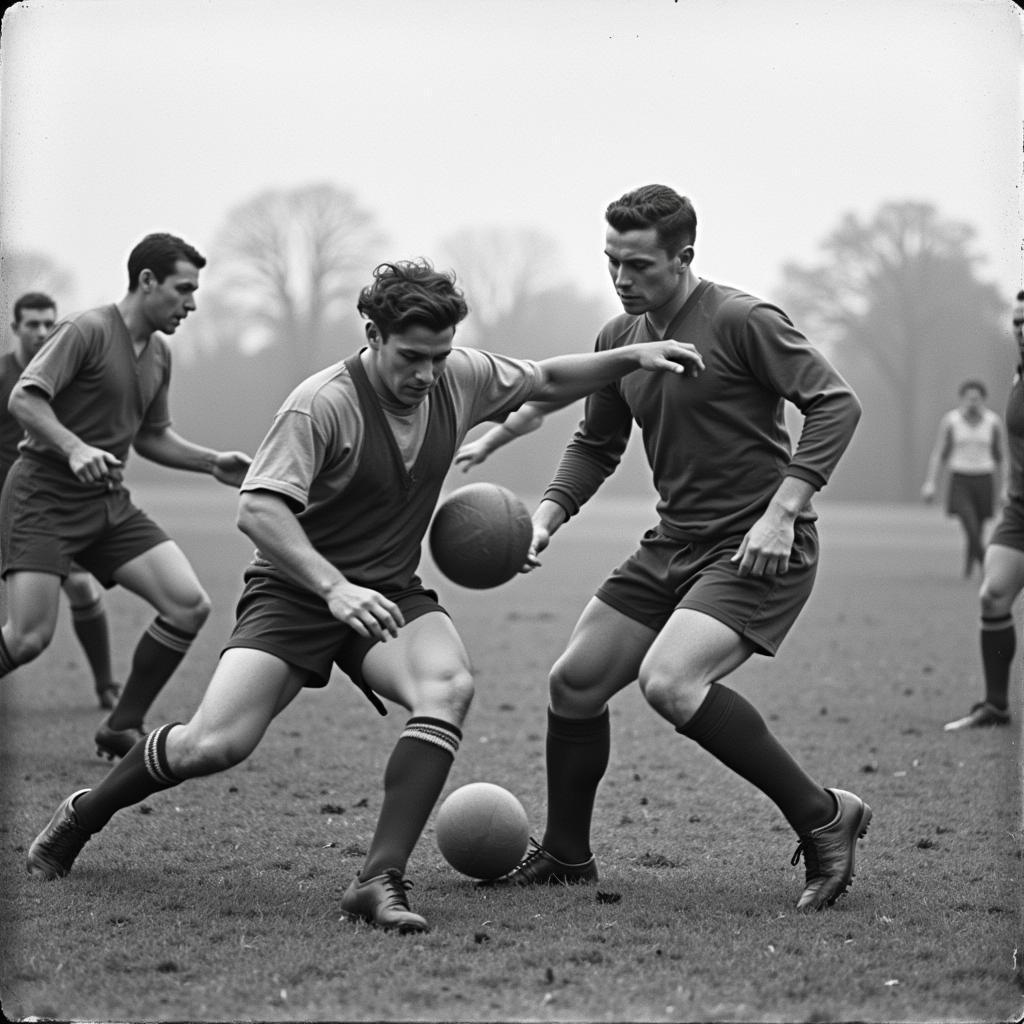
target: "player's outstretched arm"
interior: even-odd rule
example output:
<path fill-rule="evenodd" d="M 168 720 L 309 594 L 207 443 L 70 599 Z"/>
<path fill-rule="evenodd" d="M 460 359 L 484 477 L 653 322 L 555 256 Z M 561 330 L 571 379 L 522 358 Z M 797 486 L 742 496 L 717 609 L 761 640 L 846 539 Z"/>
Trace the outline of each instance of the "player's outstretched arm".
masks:
<path fill-rule="evenodd" d="M 244 491 L 239 499 L 238 527 L 256 546 L 264 557 L 301 587 L 322 597 L 334 617 L 365 637 L 370 636 L 383 641 L 388 635 L 395 636 L 404 619 L 398 606 L 376 591 L 354 584 L 314 548 L 300 523 L 283 497 L 270 490 Z"/>
<path fill-rule="evenodd" d="M 541 426 L 547 414 L 572 403 L 549 403 L 531 402 L 522 406 L 507 417 L 504 422 L 493 427 L 480 437 L 461 446 L 455 455 L 454 462 L 464 473 L 473 466 L 481 464 L 496 450 L 524 435 L 533 432 Z"/>
<path fill-rule="evenodd" d="M 193 443 L 185 439 L 169 428 L 158 431 L 145 431 L 138 434 L 133 443 L 134 449 L 142 456 L 153 462 L 172 468 L 210 474 L 223 483 L 237 487 L 243 480 L 251 460 L 247 454 L 235 451 L 219 452 Z"/>
<path fill-rule="evenodd" d="M 540 361 L 542 375 L 530 400 L 567 404 L 594 391 L 637 369 L 658 372 L 698 375 L 704 366 L 700 353 L 692 344 L 668 340 L 626 346 L 592 353 L 557 356 Z"/>

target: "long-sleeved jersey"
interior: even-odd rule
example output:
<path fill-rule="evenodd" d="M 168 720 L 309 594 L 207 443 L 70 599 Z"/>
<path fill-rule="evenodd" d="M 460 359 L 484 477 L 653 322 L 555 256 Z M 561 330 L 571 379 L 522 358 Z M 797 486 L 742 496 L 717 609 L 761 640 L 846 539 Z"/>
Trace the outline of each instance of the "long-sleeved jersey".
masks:
<path fill-rule="evenodd" d="M 707 539 L 745 530 L 761 515 L 786 474 L 801 478 L 819 489 L 825 485 L 850 440 L 860 416 L 861 405 L 848 384 L 778 308 L 739 290 L 704 280 L 698 283 L 665 335 L 695 345 L 707 366 L 700 376 L 634 372 L 588 397 L 582 422 L 567 448 L 545 495 L 573 516 L 618 465 L 634 421 L 639 425 L 659 498 L 657 508 L 665 531 L 685 541 Z M 596 341 L 598 351 L 657 339 L 644 316 L 620 315 L 604 326 Z M 805 418 L 795 453 L 784 420 L 784 400 L 792 402 Z M 803 515 L 814 515 L 809 505 Z"/>

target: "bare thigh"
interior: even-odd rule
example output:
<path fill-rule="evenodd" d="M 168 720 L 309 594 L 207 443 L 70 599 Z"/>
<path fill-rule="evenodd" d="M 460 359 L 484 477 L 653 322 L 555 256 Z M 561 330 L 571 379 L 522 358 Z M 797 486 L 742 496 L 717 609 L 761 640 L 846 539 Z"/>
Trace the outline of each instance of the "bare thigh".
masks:
<path fill-rule="evenodd" d="M 572 718 L 592 717 L 601 713 L 613 696 L 636 679 L 644 657 L 657 635 L 656 631 L 626 616 L 598 598 L 591 598 L 574 628 L 566 648 L 551 670 L 549 685 L 551 708 L 556 714 Z"/>
<path fill-rule="evenodd" d="M 258 745 L 270 723 L 299 693 L 307 678 L 306 673 L 265 652 L 244 648 L 231 648 L 224 652 L 196 711 L 188 723 L 168 733 L 166 752 L 171 771 L 181 779 L 223 770 L 245 759 Z"/>
<path fill-rule="evenodd" d="M 375 645 L 368 652 L 362 664 L 363 678 L 375 693 L 419 715 L 436 717 L 460 726 L 472 701 L 473 685 L 468 654 L 450 618 L 442 612 L 430 612 L 403 626 L 396 637 Z"/>
<path fill-rule="evenodd" d="M 175 542 L 169 540 L 159 544 L 119 567 L 112 576 L 116 582 L 144 599 L 171 623 L 185 630 L 198 631 L 209 613 L 209 600 L 187 558 Z"/>

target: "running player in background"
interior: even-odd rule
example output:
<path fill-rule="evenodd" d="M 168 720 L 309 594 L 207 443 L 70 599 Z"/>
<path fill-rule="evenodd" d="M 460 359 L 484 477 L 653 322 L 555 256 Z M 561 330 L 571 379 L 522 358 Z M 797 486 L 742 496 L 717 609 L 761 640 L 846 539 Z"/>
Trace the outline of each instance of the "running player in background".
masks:
<path fill-rule="evenodd" d="M 984 699 L 973 705 L 966 716 L 946 723 L 944 730 L 952 732 L 970 728 L 1008 724 L 1011 720 L 1008 692 L 1017 644 L 1017 631 L 1012 614 L 1013 604 L 1024 586 L 1024 380 L 1024 290 L 1017 294 L 1012 316 L 1012 326 L 1016 349 L 1016 368 L 1005 412 L 1005 420 L 1008 443 L 1008 477 L 1006 502 L 984 554 L 983 575 L 980 591 L 980 642 L 984 684 Z"/>
<path fill-rule="evenodd" d="M 818 542 L 811 496 L 827 483 L 860 418 L 860 404 L 847 383 L 776 307 L 734 289 L 697 278 L 692 269 L 697 217 L 689 200 L 664 186 L 650 185 L 627 194 L 607 208 L 606 254 L 612 281 L 625 311 L 598 334 L 597 349 L 615 351 L 663 335 L 692 342 L 707 366 L 698 379 L 631 375 L 589 396 L 584 418 L 534 516 L 533 566 L 553 535 L 593 494 L 619 463 L 634 421 L 639 423 L 658 494 L 659 525 L 645 534 L 636 553 L 609 576 L 582 613 L 566 649 L 551 671 L 546 754 L 548 805 L 544 838 L 499 885 L 593 882 L 598 876 L 590 841 L 591 812 L 610 754 L 609 699 L 635 680 L 654 711 L 774 801 L 799 837 L 793 863 L 804 857 L 807 879 L 796 909 L 809 912 L 830 905 L 847 889 L 853 874 L 856 844 L 871 822 L 871 807 L 850 791 L 824 788 L 810 777 L 771 732 L 755 706 L 721 682 L 753 654 L 774 655 L 810 595 L 817 567 Z M 805 415 L 802 433 L 794 454 L 782 413 L 787 398 Z"/>
<path fill-rule="evenodd" d="M 39 292 L 28 292 L 14 302 L 12 327 L 15 337 L 14 349 L 0 358 L 0 489 L 18 455 L 18 446 L 24 436 L 24 429 L 7 408 L 10 395 L 24 368 L 42 346 L 56 321 L 56 303 L 49 295 Z M 70 604 L 73 629 L 85 655 L 93 677 L 94 689 L 101 708 L 110 711 L 114 706 L 121 689 L 112 677 L 108 619 L 101 591 L 92 576 L 73 564 L 61 586 Z M 4 593 L 3 619 L 6 619 L 6 593 Z"/>
<path fill-rule="evenodd" d="M 958 388 L 960 405 L 942 416 L 921 494 L 925 502 L 934 502 L 943 472 L 948 472 L 949 477 L 946 498 L 946 513 L 960 520 L 965 539 L 964 578 L 970 578 L 975 566 L 982 567 L 985 551 L 983 537 L 985 523 L 993 516 L 996 499 L 1005 495 L 1008 476 L 1003 424 L 998 414 L 986 407 L 987 389 L 982 381 L 966 380 Z"/>
<path fill-rule="evenodd" d="M 134 506 L 121 474 L 130 449 L 163 466 L 206 473 L 231 486 L 239 485 L 251 460 L 243 452 L 216 452 L 187 441 L 172 430 L 168 406 L 171 349 L 159 333 L 171 335 L 194 308 L 199 272 L 206 261 L 192 246 L 171 234 L 151 234 L 134 247 L 128 258 L 128 292 L 122 300 L 60 321 L 45 345 L 31 360 L 12 391 L 9 407 L 27 433 L 0 497 L 0 541 L 9 617 L 0 634 L 0 677 L 37 657 L 51 643 L 58 610 L 61 583 L 76 562 L 106 587 L 122 585 L 152 605 L 158 614 L 137 644 L 123 692 L 95 735 L 97 750 L 111 758 L 123 756 L 143 735 L 143 718 L 209 614 L 209 600 L 183 552 L 151 518 Z"/>
<path fill-rule="evenodd" d="M 384 768 L 382 807 L 365 861 L 340 901 L 344 916 L 403 933 L 428 931 L 426 919 L 409 908 L 405 867 L 449 774 L 474 690 L 468 655 L 448 615 L 417 575 L 421 543 L 457 447 L 471 428 L 484 420 L 500 420 L 526 400 L 568 403 L 634 369 L 689 375 L 703 366 L 692 346 L 666 341 L 532 362 L 453 346 L 454 332 L 468 310 L 452 276 L 435 271 L 426 263 L 381 264 L 357 304 L 366 320 L 366 348 L 301 383 L 280 409 L 242 487 L 238 525 L 258 549 L 248 569 L 234 629 L 196 713 L 186 725 L 166 724 L 148 735 L 94 788 L 67 796 L 29 850 L 28 871 L 46 879 L 65 875 L 86 841 L 103 827 L 115 812 L 185 780 L 227 769 L 250 756 L 273 719 L 306 687 L 325 686 L 336 663 L 384 714 L 381 696 L 411 713 Z"/>

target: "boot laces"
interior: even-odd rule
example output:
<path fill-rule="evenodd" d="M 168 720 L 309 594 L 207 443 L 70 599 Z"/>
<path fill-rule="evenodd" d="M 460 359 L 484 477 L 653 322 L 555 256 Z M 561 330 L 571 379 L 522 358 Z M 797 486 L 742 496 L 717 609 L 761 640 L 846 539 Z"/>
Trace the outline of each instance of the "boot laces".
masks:
<path fill-rule="evenodd" d="M 388 894 L 387 904 L 388 908 L 396 908 L 406 910 L 410 910 L 406 892 L 414 886 L 411 881 L 404 879 L 398 871 L 393 869 L 386 872 L 383 884 Z"/>
<path fill-rule="evenodd" d="M 796 867 L 802 854 L 804 859 L 807 877 L 812 878 L 819 876 L 820 870 L 816 847 L 813 838 L 806 836 L 800 838 L 791 860 L 791 865 Z"/>

